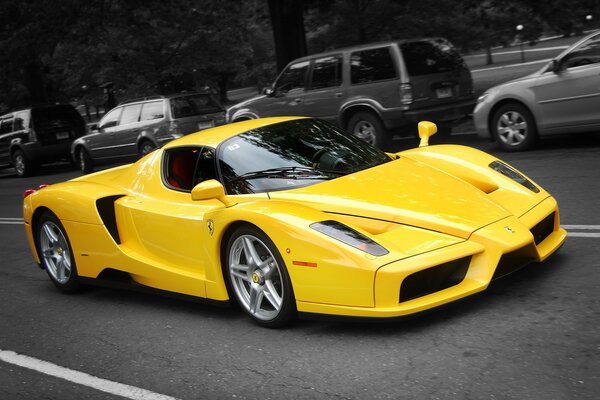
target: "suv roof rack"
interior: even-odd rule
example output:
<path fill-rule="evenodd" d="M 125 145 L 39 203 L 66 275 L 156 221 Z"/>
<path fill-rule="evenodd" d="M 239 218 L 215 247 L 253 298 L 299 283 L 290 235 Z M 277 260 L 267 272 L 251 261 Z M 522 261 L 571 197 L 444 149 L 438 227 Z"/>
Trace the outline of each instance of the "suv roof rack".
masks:
<path fill-rule="evenodd" d="M 126 100 L 118 104 L 119 105 L 127 104 L 136 102 L 148 100 L 161 99 L 165 98 L 165 96 L 159 95 L 151 95 L 153 96 L 148 96 L 142 97 Z"/>

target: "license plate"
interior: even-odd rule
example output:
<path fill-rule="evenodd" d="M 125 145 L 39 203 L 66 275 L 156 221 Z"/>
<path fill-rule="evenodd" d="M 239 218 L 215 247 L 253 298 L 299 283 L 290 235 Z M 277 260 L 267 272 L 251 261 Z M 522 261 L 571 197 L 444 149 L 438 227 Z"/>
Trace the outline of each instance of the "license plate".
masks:
<path fill-rule="evenodd" d="M 212 121 L 204 121 L 198 122 L 198 129 L 201 130 L 213 127 L 214 125 L 214 121 L 210 120 Z"/>
<path fill-rule="evenodd" d="M 61 140 L 68 139 L 69 137 L 69 133 L 67 132 L 59 132 L 57 133 L 56 134 L 56 138 L 57 140 Z"/>
<path fill-rule="evenodd" d="M 443 87 L 445 88 L 440 88 L 436 89 L 437 98 L 445 98 L 452 97 L 453 93 L 452 92 L 452 88 L 450 87 Z"/>

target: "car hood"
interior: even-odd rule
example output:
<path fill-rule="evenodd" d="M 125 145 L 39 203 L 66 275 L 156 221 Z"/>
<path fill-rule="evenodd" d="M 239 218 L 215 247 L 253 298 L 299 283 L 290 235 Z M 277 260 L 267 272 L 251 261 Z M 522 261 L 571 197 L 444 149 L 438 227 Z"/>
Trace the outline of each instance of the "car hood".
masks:
<path fill-rule="evenodd" d="M 327 213 L 361 217 L 409 225 L 448 234 L 466 239 L 475 230 L 509 216 L 509 212 L 489 198 L 485 193 L 464 181 L 420 162 L 402 158 L 385 164 L 332 180 L 301 188 L 269 193 L 270 198 L 301 203 Z"/>

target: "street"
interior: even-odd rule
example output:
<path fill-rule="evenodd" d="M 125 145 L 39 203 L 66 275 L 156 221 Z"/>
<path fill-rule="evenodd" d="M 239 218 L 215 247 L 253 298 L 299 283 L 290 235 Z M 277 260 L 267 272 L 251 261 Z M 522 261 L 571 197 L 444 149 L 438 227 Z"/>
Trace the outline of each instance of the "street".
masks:
<path fill-rule="evenodd" d="M 41 183 L 54 183 L 80 175 L 66 165 L 55 165 L 39 176 L 18 179 L 10 169 L 0 170 L 0 295 L 1 309 L 0 330 L 0 398 L 5 399 L 225 399 L 594 399 L 600 389 L 600 300 L 597 295 L 600 279 L 600 216 L 597 211 L 600 194 L 600 133 L 549 138 L 535 151 L 512 154 L 499 152 L 493 145 L 473 135 L 456 135 L 445 141 L 478 147 L 512 164 L 554 195 L 560 206 L 561 222 L 571 234 L 561 250 L 541 265 L 533 265 L 491 285 L 486 292 L 443 309 L 402 322 L 364 323 L 324 321 L 300 321 L 287 329 L 273 330 L 257 327 L 237 308 L 221 308 L 115 289 L 93 288 L 74 296 L 60 293 L 32 260 L 20 220 L 22 192 Z M 416 139 L 405 139 L 398 147 L 416 146 Z"/>

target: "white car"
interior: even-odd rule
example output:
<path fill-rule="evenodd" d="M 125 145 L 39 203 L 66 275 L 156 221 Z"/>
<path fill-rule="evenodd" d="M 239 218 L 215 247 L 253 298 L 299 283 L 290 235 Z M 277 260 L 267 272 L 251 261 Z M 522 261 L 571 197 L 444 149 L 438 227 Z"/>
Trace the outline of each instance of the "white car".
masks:
<path fill-rule="evenodd" d="M 479 136 L 492 139 L 503 149 L 509 151 L 518 151 L 532 148 L 540 137 L 560 133 L 570 133 L 600 130 L 600 31 L 596 31 L 573 45 L 540 70 L 530 75 L 493 87 L 480 96 L 473 116 L 476 129 Z"/>

